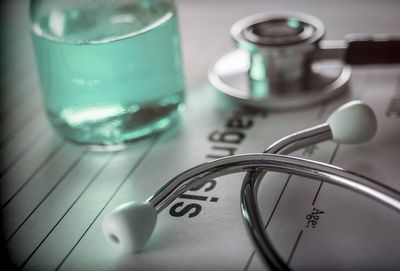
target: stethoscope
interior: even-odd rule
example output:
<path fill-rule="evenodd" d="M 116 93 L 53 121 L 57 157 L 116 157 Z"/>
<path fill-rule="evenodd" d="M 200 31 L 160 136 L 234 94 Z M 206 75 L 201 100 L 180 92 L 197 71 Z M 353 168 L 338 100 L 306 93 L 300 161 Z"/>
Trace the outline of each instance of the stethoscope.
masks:
<path fill-rule="evenodd" d="M 287 109 L 306 106 L 321 102 L 332 98 L 346 90 L 351 74 L 350 65 L 381 64 L 400 63 L 400 36 L 384 34 L 367 35 L 359 34 L 348 35 L 345 41 L 331 41 L 323 40 L 325 28 L 322 22 L 317 18 L 306 14 L 294 12 L 253 14 L 236 22 L 231 29 L 231 34 L 238 48 L 222 57 L 210 67 L 208 74 L 210 81 L 215 88 L 241 104 L 277 110 Z"/>
<path fill-rule="evenodd" d="M 257 107 L 273 109 L 284 109 L 309 105 L 329 99 L 344 91 L 351 74 L 349 64 L 400 63 L 400 39 L 386 36 L 358 36 L 348 40 L 336 42 L 321 41 L 325 31 L 322 22 L 316 18 L 305 14 L 287 12 L 279 14 L 262 14 L 250 16 L 239 21 L 232 27 L 231 33 L 239 49 L 225 55 L 210 68 L 209 75 L 210 81 L 216 88 L 242 104 Z M 262 153 L 229 156 L 196 166 L 180 174 L 171 180 L 144 203 L 131 202 L 121 205 L 105 217 L 103 223 L 103 234 L 114 248 L 127 252 L 135 252 L 140 250 L 151 236 L 157 220 L 157 215 L 178 197 L 188 190 L 202 184 L 211 178 L 243 171 L 247 172 L 242 184 L 241 195 L 241 207 L 244 223 L 257 251 L 267 266 L 274 270 L 288 270 L 289 268 L 276 251 L 269 240 L 264 229 L 257 202 L 257 193 L 260 182 L 267 171 L 284 173 L 301 176 L 334 184 L 367 196 L 400 212 L 400 193 L 373 180 L 332 165 L 310 160 L 287 156 L 290 152 L 327 140 L 333 140 L 342 144 L 354 144 L 368 141 L 374 136 L 377 127 L 375 115 L 368 106 L 358 101 L 353 101 L 341 107 L 331 115 L 325 123 L 290 135 L 274 143 Z"/>
<path fill-rule="evenodd" d="M 150 237 L 156 225 L 157 215 L 182 194 L 192 188 L 204 184 L 207 180 L 229 174 L 243 171 L 247 172 L 243 181 L 241 191 L 241 207 L 242 215 L 247 231 L 264 263 L 273 270 L 289 270 L 289 268 L 273 247 L 266 234 L 258 206 L 257 193 L 260 182 L 268 171 L 284 173 L 301 176 L 337 185 L 367 196 L 395 210 L 400 212 L 400 193 L 373 180 L 332 165 L 310 160 L 287 156 L 290 152 L 327 140 L 331 140 L 343 144 L 354 144 L 366 142 L 375 135 L 377 128 L 376 118 L 371 108 L 360 101 L 352 101 L 339 108 L 329 117 L 325 123 L 303 130 L 285 137 L 274 143 L 262 153 L 247 154 L 230 156 L 199 165 L 185 171 L 173 178 L 145 202 L 129 202 L 121 205 L 105 216 L 103 223 L 103 234 L 113 247 L 119 250 L 130 253 L 139 251 L 145 244 Z"/>

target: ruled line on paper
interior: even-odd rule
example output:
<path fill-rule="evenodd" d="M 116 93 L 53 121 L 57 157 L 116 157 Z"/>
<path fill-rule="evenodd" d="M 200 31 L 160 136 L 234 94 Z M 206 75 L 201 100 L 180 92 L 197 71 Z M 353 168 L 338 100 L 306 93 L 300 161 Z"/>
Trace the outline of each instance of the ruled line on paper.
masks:
<path fill-rule="evenodd" d="M 24 224 L 18 232 L 7 245 L 8 249 L 14 254 L 13 261 L 19 267 L 57 222 L 73 202 L 113 153 L 114 152 L 89 152 L 82 160 L 68 175 L 65 179 L 51 194 L 46 200 Z M 28 263 L 26 269 L 39 270 L 45 267 L 41 264 L 38 268 L 36 259 L 41 257 L 44 251 L 45 258 L 39 262 L 45 264 L 46 268 L 50 270 L 56 266 L 53 259 L 64 255 L 59 255 L 59 251 L 65 251 L 64 243 L 71 243 L 79 233 L 74 234 L 72 230 L 76 227 L 81 228 L 89 223 L 84 222 L 97 213 L 97 206 L 104 202 L 102 193 L 111 194 L 114 189 L 108 189 L 115 186 L 114 181 L 118 182 L 125 176 L 114 172 L 117 170 L 128 171 L 119 167 L 125 167 L 127 164 L 130 170 L 133 163 L 129 161 L 128 157 L 138 157 L 140 154 L 134 155 L 124 153 L 117 156 L 107 168 L 88 189 L 88 190 L 69 212 Z M 42 185 L 44 180 L 48 176 L 45 172 L 38 177 L 34 184 L 28 187 L 33 188 L 37 186 L 42 190 L 49 189 L 53 184 Z M 70 148 L 62 155 L 54 158 L 60 160 L 55 164 L 65 172 L 67 165 L 62 163 L 64 157 L 74 150 L 81 151 L 82 148 L 75 148 Z M 62 238 L 55 244 L 58 248 L 52 248 L 52 240 Z M 48 251 L 52 251 L 52 258 L 47 257 Z M 111 176 L 118 176 L 115 180 L 108 178 Z M 48 170 L 52 171 L 52 165 Z M 75 158 L 79 155 L 74 155 L 74 160 Z M 29 193 L 25 196 L 29 197 Z"/>
<path fill-rule="evenodd" d="M 16 161 L 13 165 L 4 175 L 0 177 L 0 184 L 2 185 L 7 183 L 12 185 L 11 187 L 21 183 L 28 178 L 29 172 L 33 172 L 42 160 L 44 160 L 52 150 L 57 145 L 62 141 L 62 138 L 56 136 L 54 132 L 50 129 L 46 129 L 44 133 L 33 145 L 21 158 Z M 4 198 L 2 198 L 2 202 L 4 202 Z M 6 186 L 9 188 L 11 186 Z M 3 153 L 6 154 L 6 152 Z"/>
<path fill-rule="evenodd" d="M 267 229 L 273 216 L 282 197 L 292 176 L 293 175 L 288 175 L 288 176 L 284 185 L 281 191 L 277 200 L 274 205 L 273 209 L 264 227 L 265 231 Z M 257 251 L 253 250 L 244 268 L 244 271 L 248 270 L 248 269 L 253 258 L 256 252 Z"/>
<path fill-rule="evenodd" d="M 270 215 L 264 228 L 266 231 L 268 226 L 269 225 L 272 218 L 283 195 L 286 188 L 292 176 L 293 175 L 289 175 L 282 189 Z M 323 102 L 325 103 L 322 103 L 317 112 L 316 119 L 317 121 L 321 121 L 326 111 L 327 102 Z M 256 252 L 257 251 L 253 250 L 248 259 L 244 267 L 243 271 L 247 271 L 253 259 Z"/>
<path fill-rule="evenodd" d="M 10 160 L 10 163 L 6 164 L 6 165 L 3 169 L 0 174 L 0 178 L 4 176 L 23 156 L 31 149 L 34 145 L 46 132 L 46 130 L 45 129 L 41 129 L 39 133 L 29 139 L 28 144 L 14 157 L 15 158 Z"/>
<path fill-rule="evenodd" d="M 4 127 L 8 127 L 6 126 L 8 125 L 3 123 L 3 132 L 1 136 L 0 143 L 0 145 L 4 145 L 8 142 L 25 127 L 28 123 L 32 121 L 36 115 L 40 113 L 41 107 L 37 105 L 37 106 L 34 107 L 23 116 L 18 119 L 18 117 L 12 116 L 11 116 L 13 123 L 13 124 L 17 121 L 19 122 L 18 123 L 14 125 L 9 129 L 7 129 L 7 132 L 4 132 Z M 17 118 L 17 120 L 14 119 Z"/>
<path fill-rule="evenodd" d="M 18 160 L 17 156 L 18 157 L 22 155 L 27 151 L 30 145 L 35 144 L 35 140 L 36 140 L 48 130 L 45 127 L 45 120 L 43 115 L 39 114 L 13 137 L 8 143 L 4 145 L 0 145 L 0 152 L 3 156 L 8 158 L 5 161 L 4 158 L 1 165 L 0 163 L 0 168 L 1 176 L 4 175 L 5 169 Z"/>
<path fill-rule="evenodd" d="M 265 225 L 264 229 L 266 230 L 273 216 L 274 215 L 278 205 L 285 191 L 292 176 L 293 175 L 289 175 L 279 196 L 276 202 L 267 222 Z"/>
<path fill-rule="evenodd" d="M 23 268 L 29 270 L 40 270 L 44 268 L 50 270 L 54 270 L 94 218 L 119 184 L 126 176 L 133 166 L 147 149 L 151 141 L 145 140 L 135 144 L 134 151 L 124 150 L 112 160 L 108 166 L 82 196 L 75 205 L 68 213 Z M 21 243 L 27 243 L 23 252 L 21 249 L 15 259 L 16 264 L 20 265 L 43 238 L 78 195 L 100 167 L 99 162 L 103 165 L 105 160 L 103 156 L 110 153 L 101 153 L 101 157 L 97 157 L 99 153 L 93 153 L 85 158 L 77 169 L 69 175 L 67 180 L 55 191 L 28 222 L 24 226 L 9 245 L 11 251 L 16 250 Z M 34 232 L 38 233 L 28 242 L 24 240 Z M 130 180 L 124 184 L 121 190 L 130 185 Z M 48 251 L 52 251 L 52 257 L 48 258 Z M 75 255 L 76 248 L 72 255 Z M 90 233 L 93 229 L 93 225 L 90 231 Z M 49 217 L 45 218 L 48 213 Z M 67 260 L 68 264 L 71 259 Z M 82 242 L 78 245 L 78 249 Z"/>
<path fill-rule="evenodd" d="M 303 233 L 303 229 L 302 231 L 301 229 L 297 237 L 294 245 L 291 251 L 286 264 L 287 264 L 288 266 L 291 261 L 298 246 L 300 240 Z"/>
<path fill-rule="evenodd" d="M 80 254 L 82 253 L 77 253 L 78 247 L 80 252 L 81 252 L 85 250 L 85 246 L 81 243 L 88 241 L 86 242 L 90 242 L 90 240 L 86 240 L 91 238 L 87 238 L 89 234 L 87 233 L 85 237 L 83 237 L 83 241 L 81 240 L 77 247 L 72 253 L 61 268 L 62 269 L 68 269 L 65 267 L 69 267 L 69 265 L 68 264 L 76 260 L 79 256 L 84 257 L 89 257 L 85 254 L 81 255 L 77 255 Z M 297 241 L 298 244 L 297 252 L 293 252 L 294 256 L 293 255 L 290 257 L 294 258 L 292 260 L 293 263 L 297 262 L 296 263 L 301 260 L 300 257 L 299 257 L 302 252 L 303 251 L 298 251 L 304 248 L 302 245 L 306 246 L 305 245 L 306 242 L 303 242 L 303 241 L 307 240 L 308 236 L 309 235 L 304 234 L 303 235 L 299 241 Z M 46 256 L 48 256 L 47 260 L 50 261 L 50 260 L 53 256 L 52 253 L 53 251 L 49 249 L 52 246 L 42 246 L 42 247 L 39 251 L 44 253 L 42 254 L 49 254 Z M 319 205 L 320 201 L 324 195 L 323 196 L 325 189 L 329 186 L 324 186 L 324 189 L 323 189 L 319 199 L 318 198 L 318 203 Z M 205 57 L 203 58 L 202 59 L 202 63 L 198 66 L 200 67 L 206 62 L 207 62 L 209 58 Z M 293 240 L 290 240 L 290 241 L 289 245 L 288 243 L 289 249 L 291 249 L 293 245 L 294 238 L 292 238 Z M 150 258 L 149 260 L 151 264 L 151 261 L 156 261 L 159 259 L 154 256 L 154 258 Z M 193 264 L 194 268 L 201 268 L 201 262 L 200 265 Z M 193 71 L 191 76 L 192 78 L 197 78 L 198 76 L 196 77 L 196 73 L 193 73 Z M 277 214 L 274 217 L 273 223 L 272 223 L 273 225 L 276 219 L 277 221 L 278 216 Z M 82 212 L 82 215 L 87 215 L 86 211 L 84 209 Z M 89 231 L 90 232 L 94 230 L 93 228 L 97 228 L 94 226 L 93 225 Z M 10 65 L 15 63 L 12 63 L 14 60 L 11 58 L 8 60 L 13 61 L 9 63 Z M 46 261 L 46 259 L 45 258 L 41 258 L 44 259 L 42 263 L 45 265 Z M 100 250 L 100 249 L 94 249 L 91 251 L 96 252 Z M 32 261 L 24 268 L 29 269 L 30 266 L 29 265 Z M 25 91 L 24 93 L 21 97 L 25 96 L 24 95 L 28 96 L 28 93 L 27 95 Z M 88 227 L 86 226 L 90 223 L 85 223 L 84 226 L 81 227 Z M 76 236 L 76 238 L 74 236 L 74 242 L 75 240 L 75 239 L 79 237 L 80 236 Z M 120 178 L 119 177 L 118 182 L 120 182 L 122 178 Z M 125 186 L 120 190 L 124 191 Z M 36 255 L 32 258 L 37 259 L 34 257 L 36 257 L 38 253 L 36 253 Z M 64 168 L 63 164 L 60 164 L 61 167 Z M 303 243 L 304 244 L 299 244 L 300 241 L 302 241 Z M 79 267 L 82 265 L 76 265 L 78 268 L 79 270 Z M 123 176 L 122 174 L 121 177 L 123 177 L 126 173 L 125 171 Z M 279 207 L 277 212 L 278 214 L 280 209 L 280 208 Z M 185 24 L 191 26 L 190 22 L 189 20 L 189 24 Z M 22 69 L 17 71 L 20 73 L 22 70 Z M 97 222 L 102 219 L 100 219 L 98 217 Z M 119 265 L 122 263 L 118 262 L 117 265 Z M 22 145 L 23 142 L 24 141 L 20 140 Z M 65 228 L 60 226 L 59 224 L 59 228 Z M 65 236 L 61 234 L 61 238 Z M 71 246 L 73 245 L 69 246 L 68 245 L 68 250 Z M 253 257 L 257 260 L 258 260 L 257 257 Z M 92 214 L 95 215 L 97 211 L 97 209 L 95 213 Z M 279 204 L 282 205 L 283 201 Z M 46 249 L 43 249 L 43 247 L 46 247 Z M 323 113 L 322 113 L 321 116 L 325 114 Z M 99 206 L 100 208 L 103 203 Z M 25 224 L 25 228 L 27 225 L 28 224 Z M 63 222 L 60 223 L 63 225 Z M 59 259 L 56 261 L 59 262 Z M 223 49 L 224 49 L 223 45 L 222 48 Z M 113 199 L 117 198 L 117 196 Z M 82 222 L 78 222 L 76 223 L 80 223 Z M 299 232 L 295 232 L 296 234 Z M 172 250 L 173 248 L 169 249 Z M 22 61 L 21 61 L 19 62 L 24 62 Z M 34 93 L 37 94 L 37 93 L 38 92 Z M 32 151 L 29 152 L 32 153 Z M 278 191 L 277 191 L 278 193 L 280 192 Z M 309 198 L 312 199 L 312 198 L 313 197 Z M 47 243 L 46 241 L 45 245 Z M 87 249 L 90 250 L 90 249 L 91 248 Z M 242 260 L 247 260 L 245 259 L 244 259 Z M 191 50 L 190 47 L 189 49 Z M 14 76 L 13 73 L 12 75 Z M 144 164 L 143 162 L 142 165 Z M 293 237 L 297 237 L 295 236 L 294 236 Z M 16 101 L 18 101 L 17 99 Z M 21 106 L 20 108 L 22 108 Z M 129 166 L 131 166 L 130 164 Z M 112 192 L 111 190 L 110 192 Z M 285 194 L 287 194 L 286 192 Z M 49 201 L 48 199 L 47 201 Z M 111 205 L 110 203 L 109 205 Z M 36 215 L 35 213 L 34 215 Z M 101 216 L 99 217 L 101 218 Z M 245 256 L 247 256 L 246 254 Z M 115 264 L 114 262 L 113 264 Z M 35 270 L 34 268 L 33 270 Z M 17 51 L 18 53 L 18 50 Z M 14 168 L 15 170 L 15 167 Z M 136 171 L 137 173 L 137 170 Z M 65 181 L 64 182 L 65 184 Z M 318 186 L 318 183 L 317 184 Z M 54 195 L 54 192 L 53 193 Z M 285 199 L 285 196 L 284 197 Z M 37 214 L 37 211 L 36 212 Z M 97 229 L 96 230 L 97 232 Z M 53 245 L 54 247 L 54 244 Z M 42 250 L 44 251 L 41 251 Z M 111 252 L 110 253 L 111 255 Z"/>
<path fill-rule="evenodd" d="M 245 271 L 247 271 L 250 266 L 250 264 L 252 261 L 254 257 L 256 252 L 253 250 L 250 255 L 243 269 Z"/>
<path fill-rule="evenodd" d="M 2 209 L 6 207 L 30 181 L 42 170 L 44 166 L 48 164 L 55 155 L 65 146 L 66 142 L 64 141 L 60 143 L 59 143 L 49 155 L 43 161 L 34 171 L 13 194 L 1 207 Z"/>
<path fill-rule="evenodd" d="M 141 156 L 138 160 L 133 166 L 126 176 L 109 198 L 95 217 L 89 225 L 85 230 L 83 234 L 82 234 L 74 245 L 68 252 L 58 265 L 55 270 L 59 270 L 79 243 L 90 229 L 95 222 L 101 214 L 106 208 L 115 196 L 134 172 L 150 152 L 156 144 L 157 143 L 160 136 L 158 135 L 156 136 L 155 136 L 151 143 L 146 150 Z"/>
<path fill-rule="evenodd" d="M 332 164 L 336 156 L 339 149 L 340 145 L 338 142 L 335 147 L 334 151 L 329 161 L 329 164 Z M 324 182 L 322 181 L 321 180 L 314 198 L 312 202 L 312 205 L 315 205 L 316 201 L 318 197 Z M 368 84 L 369 83 L 370 77 L 368 77 L 369 79 L 361 80 L 363 82 L 361 85 L 361 89 L 364 89 Z M 366 92 L 364 91 L 360 93 L 357 93 L 358 97 L 353 97 L 353 99 L 357 99 L 361 100 L 363 95 Z"/>
<path fill-rule="evenodd" d="M 0 85 L 1 89 L 11 89 L 12 91 L 11 93 L 7 93 L 7 95 L 3 95 L 1 103 L 0 112 L 0 116 L 7 116 L 17 111 L 26 104 L 32 104 L 32 100 L 34 99 L 34 102 L 38 104 L 39 100 L 40 101 L 38 93 L 39 87 L 37 83 L 37 78 L 35 74 L 31 74 L 30 73 L 28 77 L 17 81 L 18 83 L 14 85 L 9 85 L 2 83 Z"/>
<path fill-rule="evenodd" d="M 78 157 L 68 168 L 55 184 L 53 186 L 45 195 L 23 221 L 12 233 L 6 240 L 8 243 L 23 225 L 43 203 L 48 197 L 58 186 L 65 178 L 79 163 L 88 152 L 88 150 L 84 150 Z"/>
<path fill-rule="evenodd" d="M 334 151 L 330 159 L 329 164 L 332 164 L 333 161 L 336 156 L 337 153 L 340 146 L 340 145 L 338 142 L 335 147 Z M 316 200 L 319 195 L 321 188 L 324 182 L 322 181 L 320 181 L 320 183 L 314 198 L 312 202 L 312 205 L 315 205 Z"/>
<path fill-rule="evenodd" d="M 29 261 L 36 252 L 42 245 L 51 234 L 54 230 L 61 222 L 63 219 L 75 205 L 88 189 L 96 180 L 100 175 L 107 167 L 110 163 L 116 156 L 119 152 L 116 152 L 111 155 L 110 156 L 104 164 L 96 173 L 89 182 L 70 205 L 64 213 L 58 220 L 56 223 L 46 235 L 42 240 L 30 254 L 23 262 L 21 266 L 19 266 L 20 269 L 24 268 L 24 267 Z"/>

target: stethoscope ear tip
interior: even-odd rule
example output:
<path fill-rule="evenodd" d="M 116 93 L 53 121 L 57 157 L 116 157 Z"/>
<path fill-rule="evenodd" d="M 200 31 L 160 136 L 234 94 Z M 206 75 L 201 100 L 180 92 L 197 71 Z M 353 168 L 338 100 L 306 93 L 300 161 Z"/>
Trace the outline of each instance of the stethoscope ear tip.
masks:
<path fill-rule="evenodd" d="M 151 235 L 155 227 L 157 219 L 157 213 L 152 204 L 147 202 L 129 202 L 121 205 L 105 216 L 102 226 L 103 235 L 113 247 L 125 253 L 134 253 L 142 249 Z"/>
<path fill-rule="evenodd" d="M 370 140 L 375 136 L 377 129 L 377 119 L 371 107 L 361 101 L 355 100 L 343 105 L 330 115 L 326 122 L 330 126 L 333 140 L 339 143 L 346 144 L 357 144 L 366 142 Z"/>

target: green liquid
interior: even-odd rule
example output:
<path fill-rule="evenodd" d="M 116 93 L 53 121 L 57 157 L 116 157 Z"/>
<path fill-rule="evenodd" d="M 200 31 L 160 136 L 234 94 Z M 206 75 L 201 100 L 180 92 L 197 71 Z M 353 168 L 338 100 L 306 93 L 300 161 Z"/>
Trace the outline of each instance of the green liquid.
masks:
<path fill-rule="evenodd" d="M 145 136 L 165 129 L 178 118 L 180 106 L 184 98 L 184 81 L 181 60 L 178 27 L 174 8 L 165 1 L 133 1 L 129 3 L 122 1 L 109 1 L 108 6 L 73 10 L 56 10 L 33 24 L 33 38 L 36 56 L 43 92 L 44 101 L 50 122 L 61 135 L 74 142 L 97 145 L 119 144 Z"/>

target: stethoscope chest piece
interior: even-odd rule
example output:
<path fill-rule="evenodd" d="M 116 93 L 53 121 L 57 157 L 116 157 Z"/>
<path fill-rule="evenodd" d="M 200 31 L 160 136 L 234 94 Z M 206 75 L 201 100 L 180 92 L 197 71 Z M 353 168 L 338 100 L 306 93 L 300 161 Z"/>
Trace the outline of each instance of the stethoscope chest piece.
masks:
<path fill-rule="evenodd" d="M 287 109 L 305 106 L 321 102 L 341 93 L 345 90 L 351 74 L 351 69 L 338 58 L 321 58 L 319 43 L 325 32 L 324 26 L 320 20 L 312 16 L 300 13 L 287 12 L 275 14 L 264 13 L 247 17 L 235 23 L 231 29 L 231 34 L 238 48 L 222 57 L 209 68 L 209 77 L 210 81 L 216 89 L 245 105 L 271 109 Z"/>

